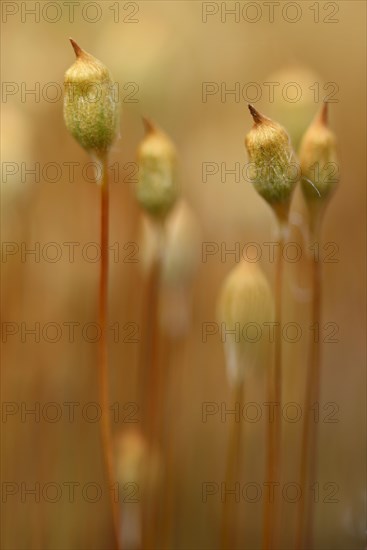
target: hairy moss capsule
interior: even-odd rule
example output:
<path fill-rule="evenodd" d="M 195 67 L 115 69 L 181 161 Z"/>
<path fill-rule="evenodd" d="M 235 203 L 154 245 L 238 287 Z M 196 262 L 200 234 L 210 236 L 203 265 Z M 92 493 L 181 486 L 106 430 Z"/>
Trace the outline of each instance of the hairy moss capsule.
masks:
<path fill-rule="evenodd" d="M 117 90 L 112 78 L 111 74 L 105 65 L 91 55 L 80 48 L 71 38 L 70 40 L 76 55 L 76 62 L 65 72 L 64 116 L 65 124 L 69 131 L 82 147 L 88 152 L 93 153 L 99 157 L 105 155 L 118 135 L 119 106 Z"/>
<path fill-rule="evenodd" d="M 248 106 L 254 121 L 254 126 L 244 139 L 253 171 L 252 181 L 256 190 L 274 209 L 280 217 L 286 217 L 288 210 L 292 193 L 299 178 L 299 166 L 292 148 L 288 134 L 282 126 L 261 114 L 251 105 Z"/>
<path fill-rule="evenodd" d="M 177 157 L 175 148 L 168 136 L 154 126 L 150 121 L 144 120 L 146 130 L 146 134 L 139 147 L 138 152 L 139 176 L 138 182 L 136 188 L 136 196 L 139 203 L 153 218 L 160 220 L 164 219 L 176 201 L 179 193 L 179 189 L 177 175 Z"/>
<path fill-rule="evenodd" d="M 309 127 L 303 138 L 300 149 L 300 160 L 302 176 L 302 191 L 307 202 L 320 201 L 324 201 L 328 199 L 334 191 L 339 181 L 339 168 L 337 155 L 335 134 L 327 127 L 327 103 L 324 103 L 323 107 Z"/>

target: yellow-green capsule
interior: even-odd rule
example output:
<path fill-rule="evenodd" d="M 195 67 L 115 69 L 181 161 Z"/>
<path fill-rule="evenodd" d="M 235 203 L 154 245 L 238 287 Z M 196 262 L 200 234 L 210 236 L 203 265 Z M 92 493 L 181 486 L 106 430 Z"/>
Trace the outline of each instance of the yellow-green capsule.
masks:
<path fill-rule="evenodd" d="M 70 40 L 76 55 L 76 59 L 73 65 L 66 71 L 64 82 L 65 89 L 64 98 L 64 120 L 69 131 L 82 147 L 89 153 L 93 153 L 99 157 L 104 156 L 113 143 L 118 133 L 119 110 L 118 91 L 110 72 L 104 64 L 79 47 L 74 40 Z"/>
<path fill-rule="evenodd" d="M 292 193 L 299 178 L 299 167 L 286 130 L 279 124 L 259 113 L 253 106 L 249 104 L 249 109 L 255 124 L 245 138 L 245 143 L 249 157 L 252 176 L 251 180 L 256 190 L 274 209 L 281 217 L 285 217 L 289 206 Z"/>
<path fill-rule="evenodd" d="M 312 203 L 316 201 L 326 201 L 334 191 L 339 181 L 339 167 L 336 146 L 336 141 L 334 133 L 327 127 L 327 103 L 324 103 L 323 107 L 309 127 L 305 134 L 301 143 L 299 156 L 300 160 L 302 176 L 302 189 L 305 199 L 308 203 Z"/>
<path fill-rule="evenodd" d="M 179 194 L 179 189 L 177 173 L 177 157 L 175 147 L 167 135 L 157 128 L 149 121 L 144 119 L 146 134 L 138 149 L 138 157 L 139 175 L 138 182 L 136 186 L 136 196 L 139 203 L 147 213 L 157 220 L 163 220 L 174 205 Z"/>
<path fill-rule="evenodd" d="M 272 293 L 266 278 L 259 266 L 255 263 L 241 261 L 229 274 L 225 280 L 219 296 L 217 311 L 217 316 L 220 323 L 220 331 L 225 348 L 227 372 L 230 383 L 234 385 L 242 383 L 247 369 L 255 368 L 264 356 L 262 354 L 268 343 L 268 334 L 267 329 L 270 323 L 274 323 L 274 306 Z"/>

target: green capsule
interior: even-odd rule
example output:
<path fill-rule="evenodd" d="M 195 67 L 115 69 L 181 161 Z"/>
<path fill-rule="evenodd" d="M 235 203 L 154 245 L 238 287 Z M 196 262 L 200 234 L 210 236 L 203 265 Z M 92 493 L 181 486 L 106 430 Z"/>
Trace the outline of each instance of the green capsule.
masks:
<path fill-rule="evenodd" d="M 100 157 L 106 154 L 116 138 L 118 133 L 119 110 L 118 91 L 110 73 L 106 66 L 91 55 L 80 48 L 71 38 L 70 40 L 76 55 L 76 62 L 66 71 L 64 82 L 65 87 L 64 100 L 64 118 L 66 126 L 71 134 L 86 151 Z"/>
<path fill-rule="evenodd" d="M 154 218 L 161 220 L 165 218 L 175 203 L 179 193 L 179 189 L 177 173 L 177 160 L 176 149 L 168 136 L 158 129 L 149 121 L 145 120 L 146 134 L 139 147 L 138 152 L 139 177 L 136 187 L 136 196 L 139 203 L 146 212 Z"/>
<path fill-rule="evenodd" d="M 251 180 L 256 190 L 278 213 L 288 209 L 292 193 L 299 178 L 299 167 L 287 133 L 281 125 L 262 115 L 250 104 L 249 109 L 254 121 L 254 126 L 245 138 L 245 144 L 249 155 Z"/>
<path fill-rule="evenodd" d="M 259 266 L 254 263 L 242 261 L 232 269 L 225 279 L 220 292 L 217 308 L 217 314 L 218 320 L 221 324 L 221 331 L 226 357 L 227 373 L 231 384 L 236 385 L 242 383 L 247 369 L 257 368 L 264 356 L 263 353 L 267 345 L 267 339 L 265 335 L 265 327 L 274 321 L 274 305 L 273 296 L 266 278 Z M 247 327 L 258 327 L 259 331 L 255 337 L 246 334 Z"/>
<path fill-rule="evenodd" d="M 334 191 L 339 181 L 339 168 L 336 147 L 336 141 L 334 133 L 327 127 L 327 104 L 326 102 L 321 110 L 309 127 L 304 136 L 300 148 L 300 160 L 302 176 L 302 191 L 307 202 L 324 201 L 329 198 Z"/>

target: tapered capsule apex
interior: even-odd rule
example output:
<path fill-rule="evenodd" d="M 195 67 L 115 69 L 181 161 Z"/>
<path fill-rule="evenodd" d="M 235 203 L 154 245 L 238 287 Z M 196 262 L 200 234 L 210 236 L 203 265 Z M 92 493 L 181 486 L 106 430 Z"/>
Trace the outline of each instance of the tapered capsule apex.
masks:
<path fill-rule="evenodd" d="M 328 123 L 328 103 L 325 101 L 320 111 L 319 116 L 319 121 L 326 126 Z"/>
<path fill-rule="evenodd" d="M 257 124 L 263 122 L 265 119 L 265 117 L 254 108 L 253 105 L 249 104 L 248 107 L 251 114 L 256 125 Z"/>
<path fill-rule="evenodd" d="M 146 117 L 142 117 L 142 120 L 144 127 L 146 135 L 147 135 L 156 131 L 157 129 L 155 125 L 152 121 L 152 120 Z"/>
<path fill-rule="evenodd" d="M 74 51 L 77 58 L 81 57 L 84 52 L 84 50 L 70 37 L 69 39 Z"/>

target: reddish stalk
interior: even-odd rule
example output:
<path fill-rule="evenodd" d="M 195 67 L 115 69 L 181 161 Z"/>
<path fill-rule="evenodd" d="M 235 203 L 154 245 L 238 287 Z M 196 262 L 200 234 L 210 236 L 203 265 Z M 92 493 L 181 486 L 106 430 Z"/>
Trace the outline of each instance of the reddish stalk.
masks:
<path fill-rule="evenodd" d="M 98 317 L 101 334 L 98 346 L 99 393 L 100 397 L 101 415 L 100 425 L 104 465 L 108 486 L 114 536 L 114 545 L 117 550 L 120 548 L 120 542 L 119 511 L 118 502 L 115 502 L 114 495 L 112 488 L 115 481 L 113 457 L 113 445 L 112 434 L 109 419 L 109 400 L 108 377 L 108 275 L 109 272 L 108 265 L 109 221 L 109 191 L 107 157 L 101 158 L 102 176 L 100 187 L 101 213 L 100 240 L 101 250 L 99 292 L 99 298 Z"/>
<path fill-rule="evenodd" d="M 282 356 L 282 297 L 283 263 L 282 259 L 284 244 L 284 234 L 285 228 L 281 221 L 280 226 L 279 249 L 275 271 L 275 320 L 277 324 L 277 334 L 275 340 L 275 344 L 274 361 L 272 367 L 269 371 L 268 386 L 268 399 L 269 403 L 275 403 L 274 408 L 274 418 L 268 422 L 268 432 L 267 436 L 268 444 L 267 463 L 266 468 L 267 476 L 266 481 L 271 484 L 276 483 L 280 483 L 281 470 L 280 466 L 281 456 L 281 417 L 282 383 L 282 370 L 281 366 Z M 279 508 L 276 497 L 270 499 L 270 489 L 275 485 L 269 485 L 269 496 L 265 499 L 263 545 L 264 550 L 269 550 L 275 547 L 279 517 Z"/>
<path fill-rule="evenodd" d="M 174 344 L 178 344 L 178 341 L 173 342 L 171 336 L 166 335 L 163 342 L 162 351 L 162 358 L 163 366 L 162 370 L 164 382 L 166 386 L 166 392 L 162 391 L 162 409 L 161 413 L 162 425 L 164 430 L 163 439 L 163 453 L 165 464 L 165 477 L 163 491 L 163 496 L 161 520 L 162 526 L 162 548 L 169 548 L 172 543 L 171 538 L 172 532 L 171 532 L 174 521 L 175 491 L 175 480 L 174 473 L 176 450 L 177 445 L 175 427 L 179 426 L 179 420 L 178 415 L 180 411 L 176 404 L 181 402 L 179 390 L 181 386 L 174 382 L 177 376 L 177 366 L 172 359 L 174 356 Z M 177 401 L 172 400 L 173 395 Z"/>
<path fill-rule="evenodd" d="M 228 444 L 225 482 L 229 490 L 233 489 L 236 483 L 239 483 L 239 477 L 241 469 L 242 449 L 242 440 L 241 436 L 242 428 L 241 422 L 235 419 L 231 427 Z M 221 546 L 223 550 L 234 549 L 236 541 L 236 513 L 239 503 L 233 502 L 235 495 L 226 495 L 223 503 L 222 516 L 221 541 Z M 234 405 L 243 401 L 244 382 L 235 385 L 233 389 L 233 401 Z"/>
<path fill-rule="evenodd" d="M 150 446 L 156 443 L 156 433 L 157 415 L 159 392 L 159 377 L 158 344 L 159 320 L 158 316 L 160 273 L 161 267 L 159 258 L 155 258 L 149 275 L 143 324 L 144 324 L 144 337 L 145 341 L 143 345 L 144 349 L 141 362 L 143 383 L 143 394 L 142 401 L 144 425 L 147 439 Z"/>
<path fill-rule="evenodd" d="M 301 450 L 300 484 L 302 493 L 302 497 L 299 504 L 298 515 L 296 541 L 296 548 L 299 550 L 302 548 L 312 549 L 314 504 L 308 490 L 310 483 L 314 483 L 317 467 L 318 424 L 312 416 L 313 405 L 319 402 L 321 372 L 319 331 L 321 312 L 321 265 L 318 258 L 314 258 L 312 264 L 312 287 L 313 291 L 312 300 L 311 326 L 315 327 L 316 333 L 310 341 L 309 356 L 309 366 L 307 371 L 307 375 L 304 408 L 305 413 L 303 426 Z"/>
<path fill-rule="evenodd" d="M 148 443 L 149 460 L 151 460 L 160 449 L 161 444 L 160 437 L 162 375 L 159 357 L 160 336 L 159 325 L 159 294 L 161 275 L 161 263 L 163 228 L 159 225 L 157 229 L 159 239 L 158 250 L 150 270 L 147 286 L 143 316 L 143 336 L 144 340 L 140 363 L 140 374 L 142 382 L 142 409 L 144 433 Z M 156 529 L 158 521 L 159 504 L 153 496 L 147 494 L 143 511 L 143 544 L 146 549 L 154 548 L 156 541 Z"/>
<path fill-rule="evenodd" d="M 186 351 L 186 338 L 183 336 L 173 339 L 173 336 L 166 336 L 165 343 L 165 347 L 162 351 L 162 358 L 165 362 L 165 367 L 164 371 L 167 382 L 168 390 L 165 399 L 165 403 L 163 423 L 165 427 L 164 440 L 164 453 L 166 477 L 166 482 L 164 490 L 164 497 L 162 511 L 162 532 L 163 548 L 169 549 L 174 545 L 173 536 L 176 530 L 177 519 L 181 516 L 178 507 L 181 499 L 176 499 L 180 489 L 177 466 L 179 463 L 181 470 L 183 466 L 183 456 L 179 453 L 180 439 L 180 431 L 183 420 L 183 393 L 182 395 L 184 380 L 183 374 Z"/>

